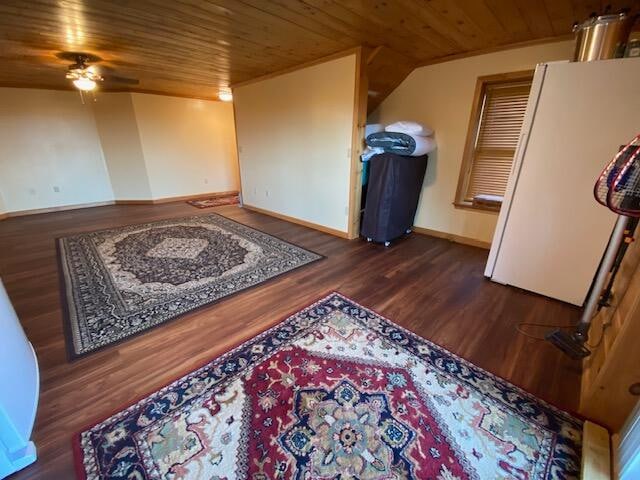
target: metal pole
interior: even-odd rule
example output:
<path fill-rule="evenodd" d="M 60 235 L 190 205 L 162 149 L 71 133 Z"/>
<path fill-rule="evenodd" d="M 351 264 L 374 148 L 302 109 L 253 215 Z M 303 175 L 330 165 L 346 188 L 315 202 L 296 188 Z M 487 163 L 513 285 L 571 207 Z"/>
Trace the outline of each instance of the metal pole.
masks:
<path fill-rule="evenodd" d="M 584 343 L 588 338 L 588 331 L 593 317 L 597 309 L 598 303 L 608 276 L 610 272 L 616 257 L 618 249 L 624 237 L 624 233 L 629 219 L 627 216 L 619 215 L 608 245 L 599 268 L 591 291 L 586 303 L 580 320 L 577 326 L 574 336 L 580 341 Z"/>

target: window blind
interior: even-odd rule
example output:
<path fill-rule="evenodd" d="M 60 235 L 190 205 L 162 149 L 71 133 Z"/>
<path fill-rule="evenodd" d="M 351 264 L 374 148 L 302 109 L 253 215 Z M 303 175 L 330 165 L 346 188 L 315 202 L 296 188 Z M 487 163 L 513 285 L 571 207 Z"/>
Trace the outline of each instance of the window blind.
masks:
<path fill-rule="evenodd" d="M 490 84 L 485 86 L 481 112 L 466 191 L 463 200 L 472 202 L 475 196 L 481 194 L 503 196 L 505 192 L 525 114 L 529 93 L 531 86 L 531 81 L 519 81 Z"/>

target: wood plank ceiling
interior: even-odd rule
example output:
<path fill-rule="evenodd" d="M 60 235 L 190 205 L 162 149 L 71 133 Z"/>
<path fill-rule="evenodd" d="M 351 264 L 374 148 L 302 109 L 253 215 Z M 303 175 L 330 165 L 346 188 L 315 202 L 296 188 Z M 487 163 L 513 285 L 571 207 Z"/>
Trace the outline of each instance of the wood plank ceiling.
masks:
<path fill-rule="evenodd" d="M 408 62 L 417 65 L 443 58 L 523 42 L 567 36 L 574 20 L 586 18 L 591 11 L 602 11 L 604 4 L 613 4 L 614 8 L 637 5 L 639 0 L 617 1 L 577 0 L 180 0 L 1 0 L 0 5 L 0 85 L 58 88 L 69 88 L 69 82 L 64 77 L 67 62 L 55 57 L 60 51 L 81 51 L 96 54 L 104 60 L 100 65 L 110 73 L 139 79 L 139 85 L 132 87 L 106 83 L 101 87 L 106 90 L 134 90 L 213 99 L 221 88 L 317 59 L 355 46 L 384 47 L 387 54 L 386 69 L 393 68 L 393 55 L 397 54 L 404 71 Z"/>

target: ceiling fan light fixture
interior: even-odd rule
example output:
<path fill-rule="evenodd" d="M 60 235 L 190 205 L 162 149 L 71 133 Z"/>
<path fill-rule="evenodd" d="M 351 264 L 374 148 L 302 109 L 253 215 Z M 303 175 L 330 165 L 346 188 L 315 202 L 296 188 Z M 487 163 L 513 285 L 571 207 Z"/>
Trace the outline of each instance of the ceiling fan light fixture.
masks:
<path fill-rule="evenodd" d="M 85 77 L 81 77 L 74 80 L 73 81 L 74 86 L 80 90 L 83 91 L 91 91 L 95 89 L 96 87 L 96 82 L 93 80 L 89 78 Z"/>
<path fill-rule="evenodd" d="M 221 91 L 218 93 L 218 97 L 221 101 L 226 102 L 230 102 L 233 100 L 233 96 L 231 92 L 229 91 Z"/>

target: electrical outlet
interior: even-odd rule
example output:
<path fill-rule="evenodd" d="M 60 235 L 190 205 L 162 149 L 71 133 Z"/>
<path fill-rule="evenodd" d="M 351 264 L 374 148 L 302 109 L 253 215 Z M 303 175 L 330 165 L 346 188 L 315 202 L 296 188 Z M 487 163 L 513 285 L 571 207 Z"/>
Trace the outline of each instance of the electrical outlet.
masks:
<path fill-rule="evenodd" d="M 204 184 L 208 184 L 209 182 L 207 178 L 204 178 Z"/>
<path fill-rule="evenodd" d="M 53 190 L 55 193 L 59 193 L 60 191 L 60 187 L 58 186 L 53 186 Z"/>
<path fill-rule="evenodd" d="M 265 189 L 265 196 L 268 197 L 270 196 L 270 191 L 267 189 Z"/>

